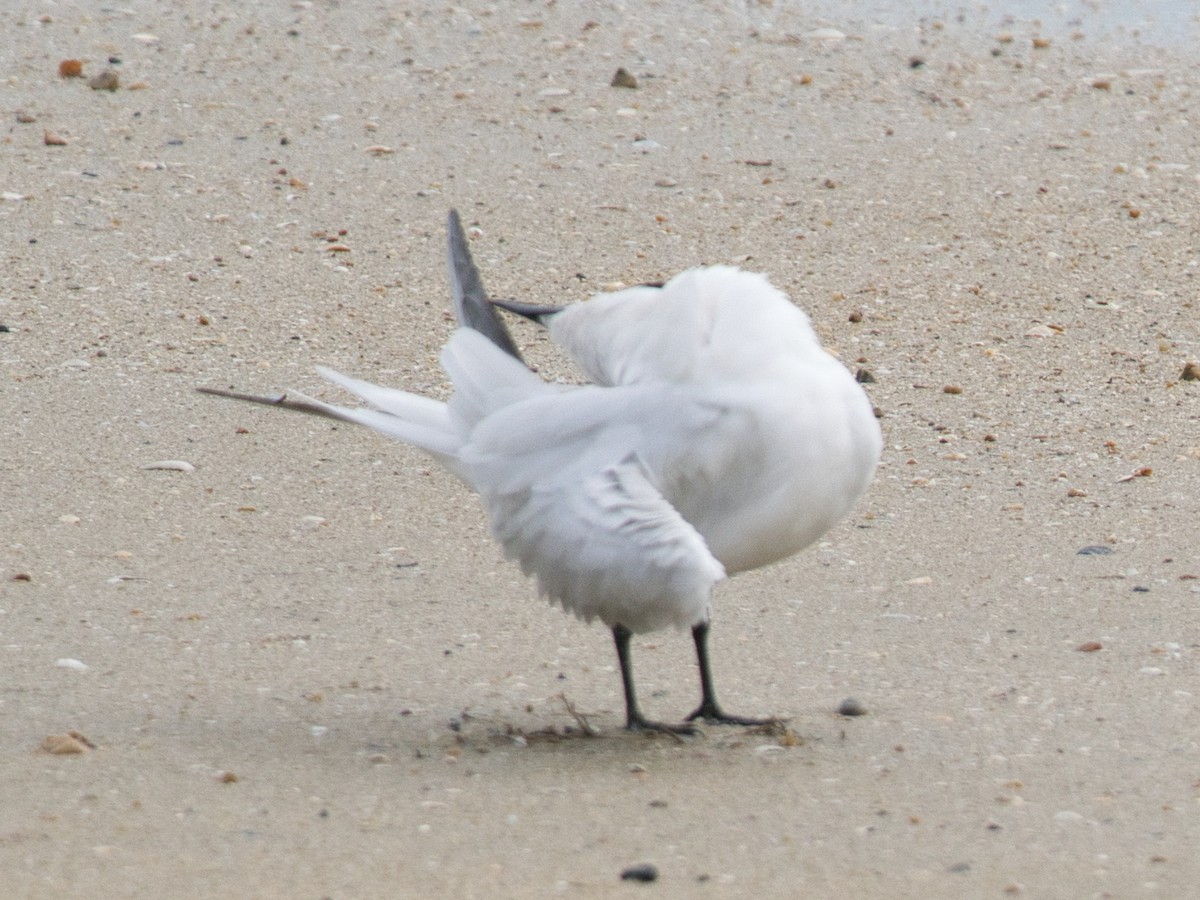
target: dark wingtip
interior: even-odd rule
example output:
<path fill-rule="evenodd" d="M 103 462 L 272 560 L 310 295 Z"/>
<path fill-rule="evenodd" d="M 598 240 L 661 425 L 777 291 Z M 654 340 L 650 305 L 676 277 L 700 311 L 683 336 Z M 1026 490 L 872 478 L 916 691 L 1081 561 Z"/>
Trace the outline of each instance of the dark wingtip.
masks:
<path fill-rule="evenodd" d="M 450 279 L 456 318 L 460 326 L 468 327 L 484 335 L 494 344 L 520 361 L 521 356 L 507 328 L 488 299 L 478 270 L 473 261 L 460 217 L 455 209 L 450 209 L 447 219 L 447 253 Z"/>

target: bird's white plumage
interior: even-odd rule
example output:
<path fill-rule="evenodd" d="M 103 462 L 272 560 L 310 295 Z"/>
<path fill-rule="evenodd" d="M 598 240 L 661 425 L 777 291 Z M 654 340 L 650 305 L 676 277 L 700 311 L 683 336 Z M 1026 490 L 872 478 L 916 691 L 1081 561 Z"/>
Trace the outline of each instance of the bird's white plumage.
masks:
<path fill-rule="evenodd" d="M 636 287 L 566 308 L 547 319 L 552 339 L 571 355 L 595 384 L 569 389 L 546 383 L 476 330 L 459 328 L 443 350 L 442 361 L 455 389 L 448 405 L 322 370 L 323 375 L 359 396 L 378 410 L 332 408 L 338 415 L 427 449 L 482 496 L 497 539 L 547 597 L 580 616 L 640 632 L 672 625 L 690 627 L 706 620 L 713 585 L 728 574 L 787 558 L 813 541 L 847 512 L 869 483 L 882 445 L 872 406 L 845 367 L 820 347 L 806 316 L 761 276 L 726 267 L 689 269 L 660 288 Z"/>

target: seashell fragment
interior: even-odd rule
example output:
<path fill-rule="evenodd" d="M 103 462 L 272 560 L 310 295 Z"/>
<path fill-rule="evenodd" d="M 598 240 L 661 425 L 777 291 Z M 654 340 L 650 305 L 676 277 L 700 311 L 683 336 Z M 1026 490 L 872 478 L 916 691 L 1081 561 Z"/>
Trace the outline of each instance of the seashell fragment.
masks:
<path fill-rule="evenodd" d="M 195 466 L 187 461 L 181 460 L 160 460 L 140 466 L 144 470 L 161 470 L 170 471 L 191 472 L 195 471 Z"/>
<path fill-rule="evenodd" d="M 56 755 L 84 754 L 89 748 L 89 742 L 76 732 L 71 732 L 63 734 L 48 735 L 41 743 L 41 749 L 45 752 Z"/>

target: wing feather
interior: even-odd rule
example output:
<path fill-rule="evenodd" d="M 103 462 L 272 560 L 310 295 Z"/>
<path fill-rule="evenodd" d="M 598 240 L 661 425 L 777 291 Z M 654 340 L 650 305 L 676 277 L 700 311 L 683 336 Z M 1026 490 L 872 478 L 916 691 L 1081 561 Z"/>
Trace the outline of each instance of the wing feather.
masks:
<path fill-rule="evenodd" d="M 524 572 L 536 576 L 540 594 L 587 621 L 598 618 L 610 627 L 619 623 L 637 633 L 670 626 L 687 627 L 706 620 L 713 586 L 724 577 L 724 569 L 709 551 L 702 537 L 653 486 L 641 460 L 633 454 L 581 480 L 535 485 L 525 490 L 490 498 L 493 530 L 509 557 L 518 560 Z"/>

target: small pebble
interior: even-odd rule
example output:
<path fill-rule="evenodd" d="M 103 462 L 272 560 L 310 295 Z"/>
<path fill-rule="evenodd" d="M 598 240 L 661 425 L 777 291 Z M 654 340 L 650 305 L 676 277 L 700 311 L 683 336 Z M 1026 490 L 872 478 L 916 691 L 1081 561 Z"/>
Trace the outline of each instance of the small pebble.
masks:
<path fill-rule="evenodd" d="M 91 746 L 89 742 L 76 732 L 70 732 L 65 734 L 50 735 L 43 739 L 40 746 L 43 751 L 55 755 L 68 755 L 85 753 Z"/>
<path fill-rule="evenodd" d="M 620 876 L 622 880 L 631 881 L 636 881 L 646 883 L 655 882 L 658 878 L 658 870 L 653 864 L 641 864 L 639 865 L 631 866 L 623 870 Z"/>
<path fill-rule="evenodd" d="M 1040 324 L 1032 327 L 1025 333 L 1025 337 L 1047 338 L 1056 336 L 1059 332 L 1047 325 Z"/>
<path fill-rule="evenodd" d="M 856 717 L 866 715 L 868 711 L 861 702 L 854 698 L 845 698 L 839 705 L 835 711 L 840 715 L 850 717 Z"/>
<path fill-rule="evenodd" d="M 1184 367 L 1181 375 L 1181 379 L 1187 381 L 1193 381 L 1200 380 L 1200 365 L 1194 362 L 1187 362 Z"/>
<path fill-rule="evenodd" d="M 81 60 L 75 59 L 63 59 L 58 66 L 58 73 L 61 78 L 75 78 L 82 77 L 83 71 L 83 64 Z"/>
<path fill-rule="evenodd" d="M 90 668 L 80 660 L 72 658 L 61 658 L 55 661 L 56 667 L 69 669 L 81 672 L 87 671 Z"/>
<path fill-rule="evenodd" d="M 1076 651 L 1087 653 L 1096 652 L 1104 648 L 1100 641 L 1087 641 L 1076 647 Z"/>
<path fill-rule="evenodd" d="M 639 85 L 635 76 L 623 67 L 619 67 L 614 74 L 609 86 L 631 89 L 637 89 Z"/>
<path fill-rule="evenodd" d="M 121 83 L 118 74 L 110 68 L 89 79 L 88 84 L 90 88 L 97 91 L 101 90 L 116 91 Z"/>
<path fill-rule="evenodd" d="M 1103 545 L 1088 545 L 1076 551 L 1076 555 L 1087 556 L 1093 556 L 1110 555 L 1113 551 L 1111 547 Z"/>
<path fill-rule="evenodd" d="M 46 146 L 66 146 L 68 143 L 67 139 L 47 129 L 44 130 L 43 141 Z"/>

